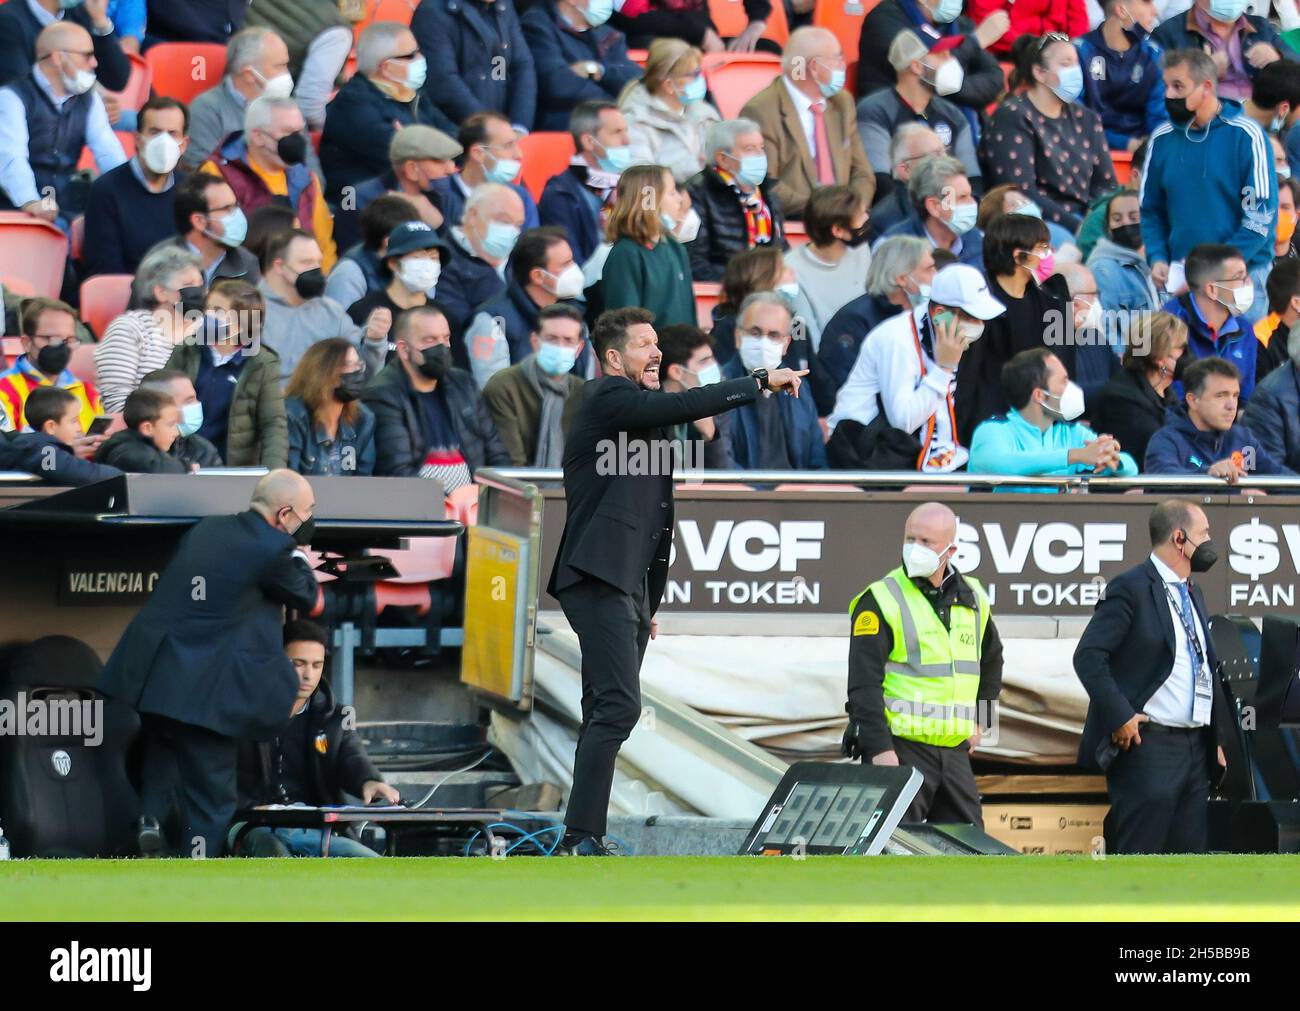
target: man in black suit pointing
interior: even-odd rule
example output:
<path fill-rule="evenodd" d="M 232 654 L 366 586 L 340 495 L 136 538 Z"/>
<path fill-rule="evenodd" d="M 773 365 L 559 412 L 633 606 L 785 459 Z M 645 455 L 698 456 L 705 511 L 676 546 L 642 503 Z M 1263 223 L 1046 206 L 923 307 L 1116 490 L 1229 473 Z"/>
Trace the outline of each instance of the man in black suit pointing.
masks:
<path fill-rule="evenodd" d="M 604 375 L 587 386 L 567 439 L 563 463 L 567 517 L 549 585 L 578 637 L 582 654 L 582 719 L 561 849 L 579 855 L 606 855 L 603 839 L 617 753 L 641 716 L 639 670 L 648 639 L 656 635 L 655 615 L 665 589 L 673 530 L 672 426 L 707 418 L 782 390 L 797 396 L 804 371 L 759 369 L 747 376 L 671 394 L 660 392 L 660 355 L 651 311 L 635 307 L 608 311 L 598 319 L 592 337 Z"/>
<path fill-rule="evenodd" d="M 179 796 L 182 822 L 181 853 L 187 856 L 219 856 L 237 803 L 236 780 L 239 739 L 268 740 L 288 722 L 299 681 L 281 643 L 285 607 L 308 612 L 317 601 L 317 582 L 301 546 L 308 544 L 314 525 L 314 496 L 309 482 L 285 468 L 270 472 L 258 481 L 248 510 L 237 515 L 206 517 L 185 535 L 143 608 L 131 622 L 104 668 L 101 692 L 129 704 L 141 714 L 143 733 L 142 804 L 146 817 L 162 821 L 171 804 L 173 785 Z M 157 845 L 157 827 L 148 821 L 141 828 L 141 850 Z"/>
<path fill-rule="evenodd" d="M 1105 771 L 1111 805 L 1106 821 L 1107 851 L 1117 853 L 1176 853 L 1205 851 L 1207 842 L 1207 802 L 1211 781 L 1218 782 L 1226 765 L 1214 716 L 1217 668 L 1203 597 L 1189 576 L 1209 569 L 1216 560 L 1206 516 L 1200 508 L 1185 500 L 1168 500 L 1155 507 L 1148 522 L 1152 552 L 1147 561 L 1111 580 L 1074 653 L 1074 668 L 1090 699 L 1079 755 L 1081 766 Z"/>

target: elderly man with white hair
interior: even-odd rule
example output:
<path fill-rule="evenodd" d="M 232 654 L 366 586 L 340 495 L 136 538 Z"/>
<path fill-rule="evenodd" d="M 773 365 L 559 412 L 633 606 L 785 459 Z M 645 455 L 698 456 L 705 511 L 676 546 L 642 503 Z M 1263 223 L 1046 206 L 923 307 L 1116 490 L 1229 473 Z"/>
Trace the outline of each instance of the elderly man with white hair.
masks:
<path fill-rule="evenodd" d="M 697 281 L 721 281 L 727 263 L 736 254 L 761 245 L 785 246 L 783 220 L 780 204 L 772 192 L 778 181 L 770 175 L 764 138 L 756 122 L 741 118 L 711 123 L 705 135 L 706 167 L 686 184 L 692 206 L 699 215 L 700 225 L 695 239 L 687 244 L 693 279 Z"/>
<path fill-rule="evenodd" d="M 1097 282 L 1090 268 L 1076 262 L 1057 263 L 1057 272 L 1065 278 L 1071 299 L 1068 330 L 1064 320 L 1056 335 L 1049 329 L 1045 334 L 1045 341 L 1050 347 L 1056 338 L 1073 343 L 1075 360 L 1073 378 L 1083 390 L 1086 405 L 1090 405 L 1113 375 L 1121 369 L 1119 356 L 1123 351 L 1122 338 L 1116 336 L 1114 346 L 1109 335 L 1120 334 L 1120 320 L 1106 320 Z"/>
<path fill-rule="evenodd" d="M 180 162 L 182 171 L 191 173 L 212 156 L 222 142 L 232 134 L 243 129 L 248 105 L 259 97 L 286 98 L 294 93 L 295 83 L 290 72 L 290 56 L 286 44 L 277 33 L 265 27 L 248 27 L 234 34 L 227 44 L 226 64 L 221 80 L 194 98 L 190 108 L 190 143 Z M 315 172 L 320 173 L 315 153 L 309 147 L 307 165 Z M 200 66 L 195 69 L 205 74 L 208 68 Z"/>
<path fill-rule="evenodd" d="M 926 158 L 942 156 L 948 153 L 947 144 L 924 122 L 905 122 L 896 129 L 890 139 L 888 157 L 891 178 L 886 182 L 880 173 L 876 178 L 883 194 L 871 208 L 872 237 L 878 236 L 911 216 L 912 212 L 907 187 L 913 168 Z"/>
<path fill-rule="evenodd" d="M 773 190 L 788 217 L 799 219 L 814 188 L 833 184 L 852 185 L 868 206 L 872 203 L 877 183 L 858 134 L 853 98 L 844 88 L 846 64 L 842 46 L 832 31 L 818 27 L 803 27 L 792 33 L 784 50 L 781 75 L 751 99 L 741 111 L 741 116 L 757 123 L 763 135 L 772 174 L 778 181 Z"/>
<path fill-rule="evenodd" d="M 357 70 L 328 104 L 320 151 L 330 201 L 336 204 L 346 196 L 346 189 L 381 174 L 389 168 L 389 147 L 395 132 L 407 126 L 421 123 L 454 137 L 457 128 L 430 100 L 417 97 L 428 75 L 428 66 L 409 27 L 396 22 L 378 21 L 364 28 L 357 41 Z"/>
<path fill-rule="evenodd" d="M 322 270 L 327 274 L 337 259 L 336 244 L 333 237 L 333 220 L 319 176 L 305 164 L 311 146 L 306 135 L 304 119 L 295 99 L 264 96 L 250 103 L 245 113 L 243 132 L 229 135 L 202 170 L 221 176 L 231 187 L 246 218 L 269 203 L 285 203 L 295 211 L 296 225 L 314 236 L 323 254 Z"/>

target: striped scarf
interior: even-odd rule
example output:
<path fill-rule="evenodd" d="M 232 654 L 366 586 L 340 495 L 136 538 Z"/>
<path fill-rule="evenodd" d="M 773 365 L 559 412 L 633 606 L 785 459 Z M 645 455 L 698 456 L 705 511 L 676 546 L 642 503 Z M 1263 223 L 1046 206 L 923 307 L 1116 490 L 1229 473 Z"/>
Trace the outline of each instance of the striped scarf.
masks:
<path fill-rule="evenodd" d="M 758 245 L 767 245 L 773 241 L 773 222 L 771 212 L 763 199 L 759 187 L 748 193 L 742 191 L 734 177 L 723 169 L 715 167 L 714 171 L 723 182 L 730 187 L 737 197 L 745 214 L 747 237 L 747 248 L 752 248 Z"/>

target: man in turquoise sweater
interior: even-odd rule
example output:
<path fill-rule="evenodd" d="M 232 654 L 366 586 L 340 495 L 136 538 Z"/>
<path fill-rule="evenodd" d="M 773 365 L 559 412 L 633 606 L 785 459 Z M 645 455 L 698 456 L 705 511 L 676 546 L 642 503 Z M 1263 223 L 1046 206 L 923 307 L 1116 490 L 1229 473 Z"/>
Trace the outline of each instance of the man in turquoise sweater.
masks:
<path fill-rule="evenodd" d="M 1138 465 L 1112 435 L 1095 433 L 1075 420 L 1083 413 L 1084 400 L 1081 388 L 1071 381 L 1061 361 L 1047 348 L 1040 347 L 1019 352 L 1003 366 L 1000 380 L 1011 411 L 981 423 L 975 430 L 970 450 L 968 472 L 1004 475 L 1065 477 L 1086 473 L 1102 476 L 1132 476 L 1138 474 Z M 1015 489 L 1048 492 L 1048 488 Z"/>

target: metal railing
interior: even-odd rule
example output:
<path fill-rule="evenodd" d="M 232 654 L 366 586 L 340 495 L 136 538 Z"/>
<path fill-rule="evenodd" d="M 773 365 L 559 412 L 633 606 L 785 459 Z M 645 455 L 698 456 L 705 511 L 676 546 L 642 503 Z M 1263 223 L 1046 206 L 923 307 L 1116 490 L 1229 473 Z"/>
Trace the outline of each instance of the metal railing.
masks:
<path fill-rule="evenodd" d="M 1060 493 L 1119 492 L 1134 489 L 1155 491 L 1186 490 L 1209 492 L 1228 492 L 1235 488 L 1300 493 L 1300 477 L 1268 476 L 1247 476 L 1235 487 L 1221 479 L 1198 475 L 1141 475 L 1133 477 L 1107 477 L 1084 475 L 1053 477 L 957 473 L 935 474 L 906 471 L 863 471 L 681 470 L 674 475 L 678 484 L 742 483 L 752 485 L 792 484 L 860 487 L 864 489 L 886 490 L 925 485 L 946 486 L 958 485 L 973 489 L 1053 488 Z M 479 481 L 490 475 L 491 479 L 540 484 L 562 483 L 563 471 L 556 469 L 502 467 L 479 471 Z"/>

